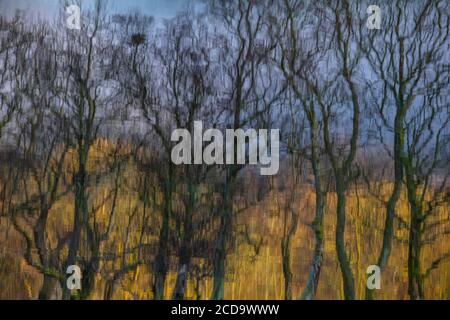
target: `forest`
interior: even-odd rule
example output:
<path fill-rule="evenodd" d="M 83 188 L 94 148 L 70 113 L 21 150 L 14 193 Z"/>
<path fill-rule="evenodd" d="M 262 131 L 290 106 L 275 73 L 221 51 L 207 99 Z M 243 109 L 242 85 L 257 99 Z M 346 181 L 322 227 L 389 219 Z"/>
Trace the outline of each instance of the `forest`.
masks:
<path fill-rule="evenodd" d="M 369 0 L 191 0 L 172 17 L 161 19 L 135 9 L 112 11 L 112 1 L 98 0 L 87 3 L 73 0 L 81 8 L 80 29 L 67 27 L 66 2 L 62 1 L 56 14 L 43 18 L 31 17 L 29 12 L 0 13 L 0 299 L 79 300 L 164 300 L 280 299 L 386 300 L 450 299 L 450 2 L 445 0 L 404 0 L 378 1 L 382 20 L 379 28 L 370 28 Z M 195 123 L 201 121 L 205 130 L 279 130 L 279 170 L 274 175 L 261 175 L 261 165 L 242 161 L 214 163 L 173 163 L 171 153 L 176 144 L 171 137 L 176 128 L 194 132 Z M 369 265 L 380 269 L 380 289 L 370 289 L 367 285 Z M 68 287 L 69 266 L 78 266 L 81 272 L 80 287 Z M 244 152 L 252 147 L 247 140 Z"/>

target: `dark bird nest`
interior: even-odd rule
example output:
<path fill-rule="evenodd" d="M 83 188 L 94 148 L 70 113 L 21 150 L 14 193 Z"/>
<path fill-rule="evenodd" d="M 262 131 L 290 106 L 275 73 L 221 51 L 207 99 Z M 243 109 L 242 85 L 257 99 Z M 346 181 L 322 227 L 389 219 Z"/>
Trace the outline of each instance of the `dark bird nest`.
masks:
<path fill-rule="evenodd" d="M 138 46 L 144 44 L 146 40 L 146 35 L 141 33 L 136 33 L 131 36 L 131 44 L 134 46 Z"/>

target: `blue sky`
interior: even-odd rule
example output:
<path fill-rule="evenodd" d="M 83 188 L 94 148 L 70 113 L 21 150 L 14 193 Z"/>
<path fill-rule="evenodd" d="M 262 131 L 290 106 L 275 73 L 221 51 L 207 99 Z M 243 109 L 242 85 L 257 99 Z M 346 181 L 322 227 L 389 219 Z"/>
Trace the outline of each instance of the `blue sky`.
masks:
<path fill-rule="evenodd" d="M 185 7 L 190 2 L 187 0 L 109 0 L 109 5 L 114 11 L 123 12 L 127 12 L 132 9 L 137 9 L 144 14 L 151 15 L 157 18 L 169 18 L 175 15 L 177 11 Z M 50 17 L 56 12 L 60 2 L 60 0 L 0 0 L 0 14 L 11 14 L 17 9 L 25 10 L 44 17 Z M 87 5 L 92 4 L 95 0 L 82 0 L 82 3 Z M 67 1 L 70 5 L 70 0 Z"/>

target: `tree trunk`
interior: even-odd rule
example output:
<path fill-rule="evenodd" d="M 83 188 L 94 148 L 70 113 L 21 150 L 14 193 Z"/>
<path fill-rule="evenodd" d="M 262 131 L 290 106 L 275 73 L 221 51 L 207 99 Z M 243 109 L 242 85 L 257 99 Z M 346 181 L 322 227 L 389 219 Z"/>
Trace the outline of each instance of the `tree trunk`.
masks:
<path fill-rule="evenodd" d="M 231 226 L 233 211 L 233 203 L 235 183 L 235 175 L 227 172 L 228 177 L 224 189 L 224 207 L 222 211 L 221 209 L 220 225 L 215 245 L 213 261 L 213 288 L 211 298 L 211 300 L 222 300 L 224 297 L 225 263 L 227 246 L 227 240 L 229 236 L 229 232 L 231 231 Z M 228 170 L 232 170 L 229 167 Z"/>
<path fill-rule="evenodd" d="M 77 256 L 80 242 L 83 225 L 87 219 L 87 211 L 86 186 L 86 171 L 84 166 L 81 162 L 79 169 L 77 173 L 74 177 L 75 191 L 75 202 L 74 219 L 74 223 L 70 240 L 69 249 L 67 259 L 65 264 L 65 268 L 71 265 L 76 265 Z M 64 286 L 63 295 L 63 299 L 67 300 L 70 299 L 71 293 L 66 286 Z"/>
<path fill-rule="evenodd" d="M 98 272 L 100 264 L 99 251 L 99 243 L 96 242 L 96 240 L 91 240 L 93 243 L 91 249 L 91 255 L 90 259 L 85 267 L 83 271 L 82 284 L 80 295 L 80 299 L 88 299 L 94 289 L 95 285 L 95 278 Z"/>
<path fill-rule="evenodd" d="M 190 263 L 192 254 L 191 246 L 192 232 L 191 233 L 192 225 L 192 212 L 188 212 L 185 223 L 185 231 L 182 244 L 180 250 L 180 254 L 178 270 L 175 287 L 172 296 L 172 300 L 183 300 L 185 297 L 185 292 L 189 270 Z"/>
<path fill-rule="evenodd" d="M 355 300 L 355 292 L 354 279 L 350 265 L 345 248 L 345 242 L 344 238 L 345 230 L 345 189 L 344 185 L 343 178 L 340 174 L 336 174 L 337 211 L 336 234 L 336 249 L 338 260 L 339 262 L 343 280 L 344 296 L 346 300 Z"/>
<path fill-rule="evenodd" d="M 164 292 L 166 277 L 168 270 L 168 256 L 169 226 L 169 222 L 171 214 L 172 208 L 172 169 L 170 166 L 169 171 L 168 181 L 164 184 L 164 205 L 162 219 L 162 224 L 159 237 L 159 243 L 158 252 L 155 259 L 154 268 L 154 281 L 153 285 L 154 297 L 155 300 L 160 300 L 164 299 Z"/>
<path fill-rule="evenodd" d="M 164 290 L 166 277 L 168 269 L 168 251 L 169 225 L 169 211 L 167 207 L 164 210 L 162 225 L 160 232 L 159 241 L 158 253 L 155 259 L 154 270 L 154 283 L 153 287 L 155 300 L 160 300 L 164 299 Z M 165 206 L 168 207 L 167 203 Z"/>
<path fill-rule="evenodd" d="M 320 173 L 320 158 L 319 158 L 317 142 L 318 141 L 317 134 L 317 124 L 313 113 L 313 116 L 309 118 L 311 126 L 311 165 L 312 165 L 315 182 L 315 196 L 316 194 L 315 203 L 315 217 L 312 225 L 315 235 L 315 247 L 308 277 L 307 283 L 301 296 L 301 300 L 310 300 L 314 298 L 318 286 L 319 278 L 323 260 L 323 240 L 324 242 L 323 219 L 324 197 Z"/>
<path fill-rule="evenodd" d="M 309 300 L 313 299 L 317 291 L 320 274 L 321 269 L 323 261 L 323 240 L 324 235 L 323 226 L 323 195 L 320 191 L 318 194 L 316 189 L 316 214 L 315 219 L 313 223 L 313 227 L 315 235 L 316 242 L 312 260 L 310 267 L 309 276 L 301 297 L 302 300 Z"/>
<path fill-rule="evenodd" d="M 181 256 L 180 258 L 180 267 L 179 265 L 178 270 L 175 287 L 172 295 L 172 299 L 175 300 L 183 300 L 185 297 L 185 291 L 187 282 L 188 270 L 189 263 L 181 264 Z"/>
<path fill-rule="evenodd" d="M 191 183 L 191 178 L 188 184 L 188 198 L 186 208 L 186 212 L 184 222 L 184 233 L 181 247 L 180 248 L 179 257 L 180 255 L 177 277 L 175 287 L 172 295 L 172 299 L 177 300 L 183 300 L 185 297 L 185 292 L 187 280 L 189 274 L 190 264 L 192 256 L 192 221 L 196 199 L 197 191 L 197 187 L 195 183 Z"/>
<path fill-rule="evenodd" d="M 420 300 L 424 298 L 423 287 L 423 283 L 420 260 L 421 248 L 420 242 L 421 236 L 420 237 L 421 231 L 421 223 L 418 221 L 417 216 L 411 218 L 409 239 L 408 254 L 408 293 L 411 300 Z"/>
<path fill-rule="evenodd" d="M 282 265 L 285 285 L 284 289 L 285 293 L 285 300 L 291 300 L 292 298 L 292 280 L 291 261 L 290 252 L 291 248 L 290 244 L 291 240 L 291 234 L 287 234 L 283 239 L 281 243 L 282 261 Z"/>
<path fill-rule="evenodd" d="M 403 180 L 403 166 L 401 158 L 402 156 L 404 145 L 404 131 L 403 127 L 404 113 L 402 103 L 400 103 L 397 108 L 394 126 L 394 184 L 392 192 L 386 205 L 386 213 L 382 247 L 378 259 L 377 264 L 382 272 L 383 271 L 388 262 L 389 257 L 391 252 L 393 232 L 393 221 L 394 223 L 396 205 L 400 196 Z M 372 300 L 374 290 L 371 290 L 366 287 L 366 291 L 365 295 L 367 300 Z"/>
<path fill-rule="evenodd" d="M 423 284 L 423 276 L 421 268 L 421 240 L 423 231 L 422 210 L 422 206 L 417 198 L 417 186 L 414 177 L 411 160 L 410 158 L 405 159 L 404 165 L 406 177 L 407 190 L 410 207 L 411 216 L 410 223 L 408 253 L 408 293 L 411 300 L 424 299 Z"/>
<path fill-rule="evenodd" d="M 59 286 L 59 281 L 53 277 L 48 275 L 44 274 L 43 284 L 39 292 L 38 299 L 41 300 L 57 300 L 61 299 L 61 289 Z"/>
<path fill-rule="evenodd" d="M 107 280 L 105 284 L 104 293 L 104 300 L 112 300 L 113 295 L 114 291 L 115 283 L 115 279 L 111 279 L 113 280 Z"/>
<path fill-rule="evenodd" d="M 224 287 L 225 269 L 226 247 L 227 240 L 226 240 L 228 231 L 226 231 L 230 229 L 231 221 L 231 213 L 223 213 L 223 216 L 221 217 L 220 226 L 218 233 L 218 237 L 216 241 L 214 252 L 213 263 L 213 289 L 211 297 L 211 300 L 222 300 L 224 297 Z"/>

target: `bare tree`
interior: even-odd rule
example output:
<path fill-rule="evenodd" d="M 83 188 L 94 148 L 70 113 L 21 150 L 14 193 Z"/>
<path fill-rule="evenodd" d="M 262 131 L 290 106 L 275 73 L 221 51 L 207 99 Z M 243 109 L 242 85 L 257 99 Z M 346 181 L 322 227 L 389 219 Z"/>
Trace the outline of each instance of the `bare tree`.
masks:
<path fill-rule="evenodd" d="M 124 84 L 128 99 L 131 105 L 135 105 L 141 113 L 150 129 L 150 135 L 144 138 L 152 138 L 153 142 L 148 147 L 161 150 L 156 155 L 149 158 L 142 158 L 148 168 L 155 170 L 159 187 L 162 193 L 162 205 L 160 209 L 161 223 L 158 239 L 159 241 L 155 258 L 152 264 L 154 299 L 160 300 L 164 298 L 164 293 L 166 278 L 169 268 L 170 221 L 174 211 L 174 196 L 176 185 L 175 177 L 176 167 L 171 161 L 172 143 L 170 139 L 174 122 L 170 112 L 180 107 L 175 96 L 175 104 L 165 95 L 169 89 L 164 89 L 164 85 L 170 85 L 173 79 L 178 80 L 177 73 L 172 74 L 172 78 L 157 78 L 158 73 L 163 71 L 161 66 L 156 63 L 160 58 L 155 42 L 151 42 L 148 37 L 153 35 L 150 29 L 152 18 L 136 15 L 128 17 L 122 17 L 121 22 L 125 30 L 124 34 L 125 40 L 122 52 L 125 72 Z"/>
<path fill-rule="evenodd" d="M 96 172 L 89 172 L 88 167 L 92 147 L 98 136 L 100 126 L 114 118 L 114 102 L 119 92 L 117 87 L 118 82 L 111 73 L 117 66 L 113 58 L 115 48 L 113 44 L 114 38 L 109 27 L 109 21 L 106 15 L 106 1 L 97 0 L 92 11 L 85 12 L 81 30 L 74 32 L 66 28 L 60 27 L 66 32 L 60 38 L 59 46 L 61 58 L 65 67 L 61 72 L 61 79 L 59 84 L 62 89 L 67 88 L 67 94 L 63 96 L 65 107 L 65 115 L 69 120 L 70 125 L 67 129 L 73 140 L 74 147 L 76 151 L 76 168 L 72 178 L 74 197 L 74 213 L 73 224 L 65 267 L 81 262 L 85 263 L 84 278 L 86 282 L 83 290 L 76 295 L 80 298 L 87 298 L 91 288 L 92 274 L 97 273 L 98 263 L 90 263 L 86 257 L 98 255 L 96 242 L 93 238 L 94 211 L 89 210 L 89 198 L 88 187 L 96 176 Z M 80 255 L 80 246 L 83 242 L 85 251 Z M 66 289 L 64 293 L 65 298 L 69 298 L 70 292 Z"/>
<path fill-rule="evenodd" d="M 393 223 L 396 216 L 396 205 L 399 199 L 405 177 L 404 160 L 407 152 L 406 140 L 409 133 L 407 119 L 413 111 L 415 104 L 421 104 L 425 94 L 444 94 L 438 89 L 445 85 L 444 81 L 448 81 L 448 73 L 442 72 L 441 64 L 446 64 L 442 59 L 449 32 L 448 24 L 447 5 L 440 1 L 436 2 L 428 1 L 419 4 L 405 1 L 397 1 L 385 8 L 384 15 L 385 19 L 383 30 L 374 32 L 369 31 L 362 39 L 361 49 L 365 54 L 373 76 L 368 79 L 368 87 L 371 95 L 373 123 L 378 139 L 394 162 L 394 184 L 388 199 L 385 203 L 386 212 L 382 246 L 378 258 L 377 265 L 383 270 L 386 266 L 391 252 L 393 233 Z M 366 298 L 373 299 L 373 290 L 366 290 Z M 406 185 L 408 189 L 413 182 L 407 180 Z M 438 71 L 434 74 L 430 74 L 430 68 Z M 425 154 L 431 151 L 420 150 Z"/>
<path fill-rule="evenodd" d="M 307 283 L 301 297 L 308 300 L 313 298 L 317 289 L 323 257 L 323 213 L 325 202 L 320 155 L 322 142 L 320 136 L 320 112 L 317 102 L 313 99 L 313 95 L 307 81 L 313 81 L 309 75 L 319 73 L 318 65 L 326 52 L 323 48 L 324 39 L 320 34 L 321 20 L 322 16 L 309 13 L 310 12 L 316 13 L 313 7 L 306 6 L 300 1 L 293 2 L 285 0 L 279 7 L 280 12 L 279 29 L 276 36 L 279 40 L 280 49 L 279 66 L 286 81 L 292 89 L 292 93 L 300 108 L 297 112 L 290 111 L 289 117 L 297 119 L 294 125 L 297 129 L 301 124 L 300 119 L 305 119 L 308 124 L 307 129 L 298 131 L 298 135 L 288 146 L 288 150 L 292 153 L 306 158 L 310 162 L 314 178 L 316 201 L 315 215 L 312 225 L 315 235 L 316 242 Z M 314 22 L 316 27 L 309 31 L 305 31 L 309 22 Z M 309 131 L 308 141 L 305 136 Z"/>
<path fill-rule="evenodd" d="M 20 158 L 27 160 L 17 167 L 21 177 L 16 183 L 20 183 L 17 187 L 17 196 L 14 206 L 10 208 L 12 222 L 15 229 L 24 239 L 26 244 L 24 257 L 29 265 L 34 267 L 42 273 L 44 278 L 43 285 L 39 293 L 39 299 L 57 298 L 60 291 L 56 289 L 58 282 L 63 280 L 59 255 L 67 239 L 57 236 L 58 244 L 54 247 L 49 243 L 50 231 L 47 227 L 47 223 L 50 211 L 54 205 L 69 189 L 61 188 L 61 180 L 64 180 L 64 164 L 69 146 L 69 139 L 65 130 L 67 126 L 67 121 L 62 114 L 62 105 L 58 97 L 59 93 L 53 84 L 56 80 L 59 66 L 53 45 L 54 35 L 47 24 L 41 24 L 34 29 L 33 37 L 29 37 L 26 56 L 31 57 L 24 61 L 26 65 L 15 78 L 15 87 L 18 91 L 25 116 L 17 119 L 15 125 L 16 149 Z"/>
<path fill-rule="evenodd" d="M 168 89 L 167 93 L 168 105 L 173 105 L 172 116 L 178 129 L 186 129 L 190 132 L 194 132 L 195 122 L 201 120 L 203 125 L 214 127 L 218 125 L 214 123 L 217 114 L 215 102 L 216 98 L 215 91 L 217 87 L 211 56 L 212 49 L 208 41 L 207 27 L 202 20 L 188 11 L 177 16 L 166 26 L 167 44 L 162 49 L 160 54 L 161 64 L 167 79 L 163 82 Z M 178 188 L 183 208 L 179 223 L 175 222 L 179 226 L 179 235 L 180 243 L 178 251 L 179 260 L 177 278 L 172 295 L 172 299 L 184 299 L 187 279 L 191 271 L 191 261 L 193 254 L 194 234 L 198 232 L 194 225 L 194 214 L 199 209 L 200 193 L 201 184 L 205 182 L 207 170 L 206 166 L 196 163 L 195 165 L 187 164 L 177 166 L 179 179 Z M 193 148 L 191 154 L 196 153 Z"/>
<path fill-rule="evenodd" d="M 224 126 L 229 129 L 238 129 L 254 125 L 266 115 L 270 114 L 271 109 L 277 101 L 281 91 L 281 86 L 271 71 L 270 56 L 275 46 L 267 40 L 268 26 L 265 17 L 270 10 L 271 1 L 258 2 L 243 0 L 232 2 L 219 0 L 209 2 L 209 10 L 211 17 L 218 20 L 220 24 L 214 36 L 224 50 L 218 70 L 222 76 L 223 90 L 219 95 L 223 103 L 223 114 L 227 121 Z M 219 214 L 220 223 L 214 251 L 213 266 L 213 284 L 212 299 L 223 299 L 225 274 L 225 263 L 228 241 L 231 234 L 233 215 L 233 201 L 236 189 L 236 179 L 243 166 L 235 164 L 225 166 L 222 200 L 223 204 Z"/>
<path fill-rule="evenodd" d="M 308 80 L 308 86 L 317 101 L 320 108 L 323 125 L 323 135 L 325 151 L 331 164 L 335 186 L 337 200 L 336 209 L 336 251 L 343 279 L 344 297 L 348 299 L 355 299 L 355 291 L 354 278 L 346 250 L 344 237 L 346 220 L 346 193 L 357 172 L 353 165 L 358 147 L 360 128 L 360 114 L 363 102 L 361 91 L 358 85 L 357 71 L 360 64 L 361 56 L 355 47 L 358 42 L 356 29 L 361 25 L 358 16 L 353 12 L 359 12 L 359 5 L 353 3 L 332 1 L 326 5 L 318 7 L 319 13 L 324 16 L 321 29 L 327 36 L 324 44 L 331 49 L 325 61 L 327 67 L 323 71 L 328 72 L 328 79 L 320 79 Z M 351 130 L 344 130 L 347 126 Z"/>

